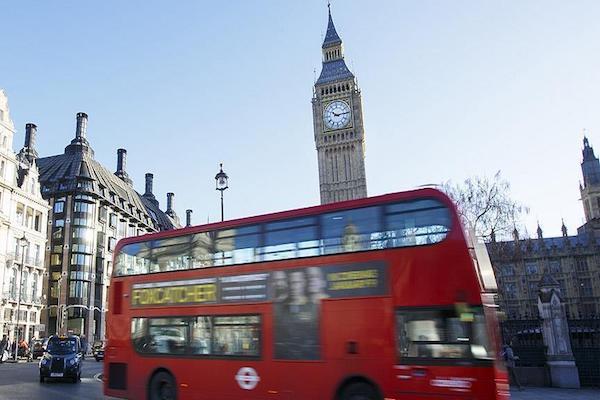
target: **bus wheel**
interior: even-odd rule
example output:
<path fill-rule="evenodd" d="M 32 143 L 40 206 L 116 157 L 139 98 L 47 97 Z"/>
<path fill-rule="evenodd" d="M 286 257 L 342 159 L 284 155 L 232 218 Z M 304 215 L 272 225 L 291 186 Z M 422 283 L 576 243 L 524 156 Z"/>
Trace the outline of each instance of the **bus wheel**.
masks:
<path fill-rule="evenodd" d="M 173 377 L 169 372 L 162 371 L 155 374 L 152 378 L 150 382 L 149 389 L 149 400 L 176 400 L 177 396 L 175 381 Z"/>
<path fill-rule="evenodd" d="M 377 393 L 375 389 L 370 385 L 366 383 L 360 382 L 356 382 L 358 383 L 353 383 L 348 386 L 342 391 L 341 400 L 378 400 L 379 398 Z"/>

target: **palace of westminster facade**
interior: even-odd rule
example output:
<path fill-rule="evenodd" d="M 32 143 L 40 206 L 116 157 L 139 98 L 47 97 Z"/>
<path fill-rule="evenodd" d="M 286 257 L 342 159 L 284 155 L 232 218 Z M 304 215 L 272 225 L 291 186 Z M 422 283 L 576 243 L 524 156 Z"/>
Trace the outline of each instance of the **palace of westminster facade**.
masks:
<path fill-rule="evenodd" d="M 3 333 L 13 337 L 16 326 L 24 339 L 61 332 L 72 331 L 93 338 L 104 338 L 107 296 L 112 268 L 112 255 L 116 242 L 121 238 L 181 227 L 173 206 L 174 193 L 168 193 L 166 210 L 162 211 L 153 192 L 153 174 L 146 174 L 144 194 L 136 192 L 126 169 L 126 150 L 117 150 L 117 170 L 113 172 L 95 160 L 93 148 L 87 136 L 88 115 L 77 113 L 74 137 L 61 154 L 39 158 L 35 144 L 37 126 L 26 124 L 24 145 L 17 154 L 13 150 L 15 128 L 11 118 L 6 94 L 0 89 L 0 324 Z M 515 231 L 515 241 L 491 243 L 488 246 L 498 281 L 500 305 L 511 318 L 535 313 L 537 286 L 544 271 L 549 270 L 560 282 L 570 315 L 598 315 L 600 299 L 600 166 L 586 138 L 584 145 L 582 169 L 585 181 L 581 188 L 587 223 L 573 236 L 568 236 L 563 224 L 563 238 L 544 238 L 538 228 L 538 238 L 521 240 Z M 322 46 L 322 70 L 313 88 L 312 108 L 321 200 L 322 204 L 367 197 L 365 166 L 365 139 L 361 94 L 354 75 L 345 64 L 342 43 L 329 12 L 327 30 Z"/>

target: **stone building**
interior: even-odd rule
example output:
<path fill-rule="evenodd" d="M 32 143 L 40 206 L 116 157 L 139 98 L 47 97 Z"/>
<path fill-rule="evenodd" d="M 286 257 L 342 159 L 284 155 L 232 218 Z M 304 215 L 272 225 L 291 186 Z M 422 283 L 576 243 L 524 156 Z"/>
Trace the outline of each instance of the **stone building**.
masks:
<path fill-rule="evenodd" d="M 600 163 L 587 139 L 583 138 L 582 165 L 583 183 L 580 188 L 586 221 L 578 230 L 576 235 L 569 235 L 563 221 L 561 237 L 544 238 L 542 230 L 538 225 L 536 238 L 520 238 L 517 231 L 513 231 L 513 240 L 505 242 L 492 242 L 487 245 L 495 271 L 499 289 L 499 302 L 509 319 L 517 319 L 536 318 L 538 314 L 537 299 L 540 280 L 546 271 L 558 282 L 568 318 L 572 319 L 597 317 L 600 313 L 600 228 Z"/>
<path fill-rule="evenodd" d="M 321 204 L 366 197 L 367 191 L 365 168 L 365 140 L 363 120 L 361 92 L 353 74 L 347 67 L 345 62 L 342 41 L 336 31 L 330 10 L 327 31 L 322 47 L 322 70 L 314 86 L 312 101 L 315 141 L 318 159 Z"/>
<path fill-rule="evenodd" d="M 133 183 L 126 170 L 126 149 L 119 149 L 117 153 L 117 167 L 114 174 L 94 159 L 94 152 L 87 138 L 88 115 L 78 112 L 75 137 L 62 154 L 38 159 L 43 197 L 49 201 L 51 207 L 48 225 L 48 243 L 45 261 L 49 274 L 45 283 L 47 287 L 47 313 L 46 317 L 48 333 L 72 331 L 90 338 L 104 338 L 105 316 L 108 289 L 112 270 L 112 258 L 116 243 L 121 238 L 179 227 L 178 218 L 173 208 L 173 194 L 169 194 L 167 212 L 160 211 L 159 204 L 153 193 L 153 174 L 146 174 L 145 192 L 142 196 L 134 190 Z"/>
<path fill-rule="evenodd" d="M 0 323 L 2 327 L 2 334 L 8 334 L 13 341 L 16 326 L 20 337 L 27 340 L 38 335 L 41 311 L 44 306 L 42 294 L 42 284 L 45 272 L 44 261 L 49 204 L 41 197 L 35 143 L 36 125 L 27 123 L 24 146 L 17 155 L 12 149 L 15 132 L 14 124 L 11 119 L 6 94 L 0 89 L 0 282 L 1 286 L 0 299 Z"/>

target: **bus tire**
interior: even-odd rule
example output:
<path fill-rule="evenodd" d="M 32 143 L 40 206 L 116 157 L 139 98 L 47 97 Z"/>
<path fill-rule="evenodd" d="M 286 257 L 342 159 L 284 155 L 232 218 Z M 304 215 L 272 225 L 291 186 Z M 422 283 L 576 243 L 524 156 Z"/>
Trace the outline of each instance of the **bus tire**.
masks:
<path fill-rule="evenodd" d="M 177 400 L 177 389 L 174 377 L 169 373 L 165 371 L 159 371 L 153 375 L 150 381 L 148 392 L 148 400 Z"/>
<path fill-rule="evenodd" d="M 361 382 L 357 382 L 349 385 L 342 390 L 341 400 L 379 400 L 379 396 L 375 388 L 371 385 L 367 383 Z"/>

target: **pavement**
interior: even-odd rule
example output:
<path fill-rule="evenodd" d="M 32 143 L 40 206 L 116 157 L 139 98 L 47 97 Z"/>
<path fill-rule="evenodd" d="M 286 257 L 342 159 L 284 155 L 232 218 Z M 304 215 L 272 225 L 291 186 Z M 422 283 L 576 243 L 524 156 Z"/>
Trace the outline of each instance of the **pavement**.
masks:
<path fill-rule="evenodd" d="M 579 389 L 540 388 L 528 387 L 524 387 L 522 391 L 511 388 L 511 399 L 514 400 L 600 400 L 600 389 L 593 389 L 589 388 Z"/>

